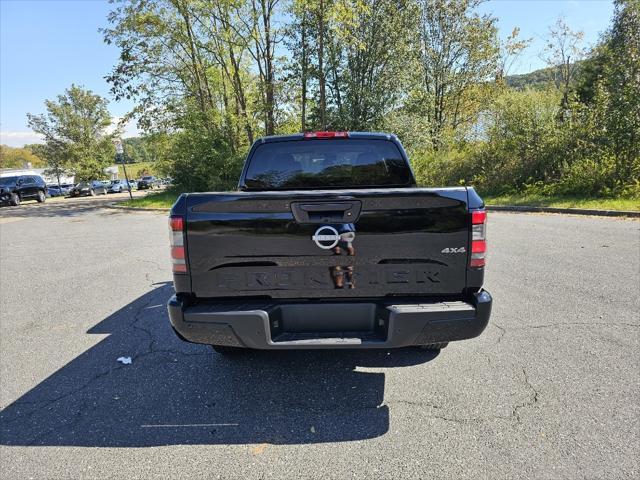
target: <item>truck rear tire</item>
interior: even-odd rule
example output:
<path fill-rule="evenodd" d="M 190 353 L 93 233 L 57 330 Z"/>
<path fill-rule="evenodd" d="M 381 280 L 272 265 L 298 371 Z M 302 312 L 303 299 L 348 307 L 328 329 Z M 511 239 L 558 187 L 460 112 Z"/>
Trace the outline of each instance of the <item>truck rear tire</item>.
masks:
<path fill-rule="evenodd" d="M 444 348 L 448 345 L 448 342 L 442 342 L 438 343 L 435 343 L 417 346 L 422 350 L 431 351 L 438 351 Z"/>
<path fill-rule="evenodd" d="M 211 346 L 216 353 L 221 354 L 227 356 L 236 355 L 247 349 L 235 347 L 220 345 L 211 345 Z"/>

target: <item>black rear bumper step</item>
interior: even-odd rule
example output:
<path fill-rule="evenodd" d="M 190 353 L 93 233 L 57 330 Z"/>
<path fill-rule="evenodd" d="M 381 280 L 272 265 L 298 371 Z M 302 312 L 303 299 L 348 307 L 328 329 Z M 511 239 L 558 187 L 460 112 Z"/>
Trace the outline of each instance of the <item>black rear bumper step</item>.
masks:
<path fill-rule="evenodd" d="M 483 290 L 473 295 L 470 301 L 447 301 L 435 302 L 431 299 L 417 300 L 401 303 L 387 301 L 339 302 L 330 303 L 322 302 L 288 303 L 280 302 L 240 302 L 233 304 L 226 302 L 210 302 L 188 305 L 174 295 L 168 302 L 169 315 L 173 327 L 179 337 L 186 341 L 197 343 L 263 349 L 366 348 L 392 348 L 462 340 L 478 336 L 486 328 L 491 312 L 492 299 L 489 293 Z"/>

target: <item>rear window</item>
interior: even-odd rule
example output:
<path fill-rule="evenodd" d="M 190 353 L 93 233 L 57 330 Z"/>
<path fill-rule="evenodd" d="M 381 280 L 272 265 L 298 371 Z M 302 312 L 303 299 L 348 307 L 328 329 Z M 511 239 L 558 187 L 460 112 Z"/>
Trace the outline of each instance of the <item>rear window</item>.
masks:
<path fill-rule="evenodd" d="M 9 186 L 14 185 L 16 182 L 18 178 L 19 177 L 12 176 L 14 177 L 0 177 L 0 185 Z"/>
<path fill-rule="evenodd" d="M 413 177 L 409 167 L 395 143 L 387 140 L 357 139 L 346 139 L 324 140 L 306 140 L 265 143 L 256 147 L 250 160 L 245 177 L 245 187 L 252 189 L 285 189 L 375 187 L 380 186 L 408 186 L 413 184 Z"/>

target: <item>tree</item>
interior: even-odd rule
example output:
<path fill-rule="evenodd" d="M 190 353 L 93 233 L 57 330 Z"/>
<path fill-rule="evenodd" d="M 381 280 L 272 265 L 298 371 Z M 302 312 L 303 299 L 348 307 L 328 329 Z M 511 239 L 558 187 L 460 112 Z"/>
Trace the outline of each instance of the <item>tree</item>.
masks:
<path fill-rule="evenodd" d="M 235 151 L 253 142 L 258 118 L 262 117 L 265 134 L 273 134 L 276 129 L 277 110 L 275 54 L 280 35 L 272 23 L 280 0 L 156 0 L 114 0 L 117 6 L 109 15 L 110 27 L 102 30 L 106 42 L 115 44 L 120 50 L 120 60 L 107 79 L 116 98 L 132 98 L 139 102 L 137 113 L 140 125 L 147 130 L 157 127 L 158 118 L 162 118 L 163 128 L 175 129 L 187 113 L 186 104 L 190 102 L 189 109 L 198 108 L 200 117 L 208 119 L 201 124 L 209 133 L 224 132 L 231 141 L 231 148 Z M 239 139 L 237 134 L 239 124 L 246 134 L 246 140 Z"/>
<path fill-rule="evenodd" d="M 562 93 L 562 99 L 561 103 L 562 109 L 560 113 L 563 119 L 569 109 L 569 97 L 571 90 L 571 86 L 577 75 L 580 63 L 584 58 L 586 54 L 586 50 L 583 45 L 584 32 L 572 30 L 561 17 L 549 30 L 549 36 L 543 58 L 552 69 L 553 73 L 553 79 L 556 86 Z"/>
<path fill-rule="evenodd" d="M 391 110 L 398 107 L 404 91 L 408 86 L 409 74 L 416 65 L 413 55 L 411 32 L 415 31 L 417 14 L 414 2 L 405 0 L 361 0 L 354 5 L 343 6 L 339 17 L 333 21 L 331 40 L 327 42 L 329 53 L 327 61 L 329 71 L 327 75 L 332 109 L 331 122 L 332 127 L 351 130 L 381 129 L 385 117 Z"/>
<path fill-rule="evenodd" d="M 49 167 L 61 175 L 63 171 L 72 170 L 80 181 L 101 178 L 104 174 L 104 170 L 114 159 L 114 148 L 112 142 L 113 134 L 107 134 L 106 130 L 111 124 L 111 118 L 107 108 L 107 101 L 101 97 L 74 84 L 63 94 L 58 96 L 56 100 L 45 100 L 46 114 L 27 114 L 29 127 L 44 137 L 45 143 L 41 151 Z"/>
<path fill-rule="evenodd" d="M 477 111 L 470 102 L 479 91 L 478 86 L 486 82 L 495 74 L 499 55 L 499 47 L 497 36 L 496 19 L 489 15 L 479 15 L 473 11 L 481 4 L 483 0 L 420 0 L 420 87 L 418 98 L 419 108 L 429 121 L 431 141 L 434 149 L 441 148 L 443 141 L 443 135 L 447 129 L 454 131 L 464 123 L 469 123 L 475 119 Z"/>
<path fill-rule="evenodd" d="M 274 30 L 272 22 L 279 0 L 252 0 L 251 4 L 252 18 L 251 30 L 254 46 L 253 56 L 258 67 L 265 117 L 265 135 L 271 135 L 275 133 L 274 111 L 275 107 L 275 74 L 274 59 L 276 46 L 279 42 L 278 32 Z"/>
<path fill-rule="evenodd" d="M 36 146 L 35 150 L 41 157 L 46 159 L 47 168 L 45 170 L 45 174 L 48 176 L 55 177 L 57 181 L 57 185 L 61 186 L 61 177 L 69 176 L 74 174 L 69 165 L 68 159 L 65 155 L 64 151 L 59 149 L 53 148 L 51 144 L 41 144 Z"/>
<path fill-rule="evenodd" d="M 288 68 L 290 75 L 289 79 L 296 89 L 299 85 L 298 101 L 300 106 L 299 116 L 300 115 L 299 125 L 302 132 L 307 130 L 308 97 L 310 89 L 313 49 L 312 28 L 311 13 L 307 2 L 299 0 L 294 0 L 292 4 L 293 13 L 292 20 L 287 29 L 285 39 L 286 45 L 291 53 L 291 62 Z M 296 95 L 293 96 L 295 102 Z"/>
<path fill-rule="evenodd" d="M 605 37 L 602 47 L 601 66 L 595 80 L 593 105 L 602 112 L 599 123 L 604 141 L 615 157 L 615 176 L 618 183 L 623 184 L 633 181 L 640 181 L 640 0 L 616 0 L 612 27 Z"/>
<path fill-rule="evenodd" d="M 520 38 L 520 27 L 515 27 L 507 38 L 500 43 L 499 65 L 499 69 L 496 75 L 496 79 L 500 81 L 504 81 L 505 77 L 509 75 L 509 71 L 513 66 L 518 58 L 526 48 L 530 45 L 532 38 L 524 39 Z"/>

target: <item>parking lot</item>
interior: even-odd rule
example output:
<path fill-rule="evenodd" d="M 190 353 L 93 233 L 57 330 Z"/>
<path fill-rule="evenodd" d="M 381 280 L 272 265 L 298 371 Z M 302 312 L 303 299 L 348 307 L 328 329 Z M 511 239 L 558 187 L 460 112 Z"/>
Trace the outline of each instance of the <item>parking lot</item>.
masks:
<path fill-rule="evenodd" d="M 490 245 L 486 285 L 494 298 L 494 310 L 488 329 L 477 339 L 452 344 L 436 356 L 412 349 L 375 351 L 251 352 L 236 358 L 223 358 L 204 346 L 183 343 L 171 332 L 164 303 L 172 293 L 166 214 L 105 208 L 117 195 L 0 208 L 0 384 L 0 465 L 3 478 L 290 478 L 638 478 L 640 474 L 640 375 L 639 354 L 640 222 L 623 219 L 553 215 L 491 213 L 488 228 Z M 132 356 L 131 366 L 116 362 L 120 356 Z"/>

